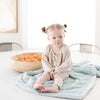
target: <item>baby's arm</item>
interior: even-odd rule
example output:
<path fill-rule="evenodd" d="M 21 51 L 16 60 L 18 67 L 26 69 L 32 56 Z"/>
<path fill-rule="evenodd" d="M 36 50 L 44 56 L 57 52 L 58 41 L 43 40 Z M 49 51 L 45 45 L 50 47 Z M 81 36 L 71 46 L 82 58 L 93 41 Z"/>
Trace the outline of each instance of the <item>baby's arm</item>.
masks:
<path fill-rule="evenodd" d="M 48 45 L 47 47 L 43 53 L 42 54 L 42 62 L 43 70 L 46 72 L 53 72 L 53 70 L 52 66 L 49 62 L 49 57 L 48 53 L 49 55 L 49 50 Z"/>
<path fill-rule="evenodd" d="M 55 72 L 59 73 L 68 72 L 69 73 L 71 71 L 72 67 L 72 62 L 70 52 L 68 47 L 66 48 L 65 49 L 64 55 L 63 53 L 64 58 L 61 65 L 56 67 L 55 70 Z"/>

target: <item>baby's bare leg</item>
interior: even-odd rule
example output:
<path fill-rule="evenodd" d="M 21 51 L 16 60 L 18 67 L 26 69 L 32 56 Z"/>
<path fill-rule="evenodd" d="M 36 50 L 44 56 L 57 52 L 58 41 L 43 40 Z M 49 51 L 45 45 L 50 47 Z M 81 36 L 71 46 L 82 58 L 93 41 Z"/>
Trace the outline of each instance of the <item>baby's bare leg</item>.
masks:
<path fill-rule="evenodd" d="M 57 93 L 59 88 L 62 86 L 63 82 L 63 80 L 61 76 L 57 75 L 55 75 L 54 83 L 52 87 L 48 87 L 44 89 L 41 90 L 42 93 L 45 92 Z"/>
<path fill-rule="evenodd" d="M 44 72 L 41 77 L 37 80 L 33 87 L 35 89 L 45 89 L 43 85 L 42 84 L 49 80 L 50 80 L 50 74 L 46 72 Z"/>

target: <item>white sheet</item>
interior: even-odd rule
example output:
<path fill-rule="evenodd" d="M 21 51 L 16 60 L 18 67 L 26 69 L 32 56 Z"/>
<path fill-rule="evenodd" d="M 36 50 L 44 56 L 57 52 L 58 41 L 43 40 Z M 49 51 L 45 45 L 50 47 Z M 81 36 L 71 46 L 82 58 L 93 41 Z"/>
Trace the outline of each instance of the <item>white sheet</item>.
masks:
<path fill-rule="evenodd" d="M 32 50 L 23 50 L 25 51 L 20 51 L 14 52 L 16 51 L 10 52 L 0 52 L 0 100 L 36 100 L 34 99 L 39 100 L 52 100 L 50 99 L 55 100 L 64 100 L 62 99 L 55 98 L 40 96 L 41 95 L 37 95 L 30 93 L 18 88 L 15 83 L 16 83 L 16 79 L 20 73 L 14 70 L 10 67 L 10 56 L 17 54 L 27 52 L 29 52 L 34 51 Z M 95 64 L 96 64 L 100 65 L 100 56 L 98 55 L 88 54 L 84 53 L 72 52 L 72 59 L 73 63 L 78 62 L 84 60 L 88 60 Z M 100 100 L 100 79 L 98 78 L 94 87 L 89 93 L 84 100 Z M 40 50 L 33 50 L 35 51 L 39 51 Z"/>

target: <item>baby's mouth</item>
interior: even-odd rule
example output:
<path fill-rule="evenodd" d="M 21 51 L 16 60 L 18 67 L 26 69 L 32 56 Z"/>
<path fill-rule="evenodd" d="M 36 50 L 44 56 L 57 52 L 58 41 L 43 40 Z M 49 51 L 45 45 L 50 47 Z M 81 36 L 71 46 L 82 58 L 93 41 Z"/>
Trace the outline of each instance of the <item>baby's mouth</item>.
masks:
<path fill-rule="evenodd" d="M 60 44 L 60 42 L 57 42 L 57 44 Z"/>

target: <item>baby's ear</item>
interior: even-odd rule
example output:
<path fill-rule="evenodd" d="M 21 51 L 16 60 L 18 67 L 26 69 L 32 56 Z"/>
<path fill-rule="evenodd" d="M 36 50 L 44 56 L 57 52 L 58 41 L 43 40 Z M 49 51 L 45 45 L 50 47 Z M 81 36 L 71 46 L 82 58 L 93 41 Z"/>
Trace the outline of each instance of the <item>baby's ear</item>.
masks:
<path fill-rule="evenodd" d="M 50 42 L 50 38 L 48 37 L 47 38 Z"/>
<path fill-rule="evenodd" d="M 65 39 L 65 35 L 64 33 L 64 37 Z"/>

